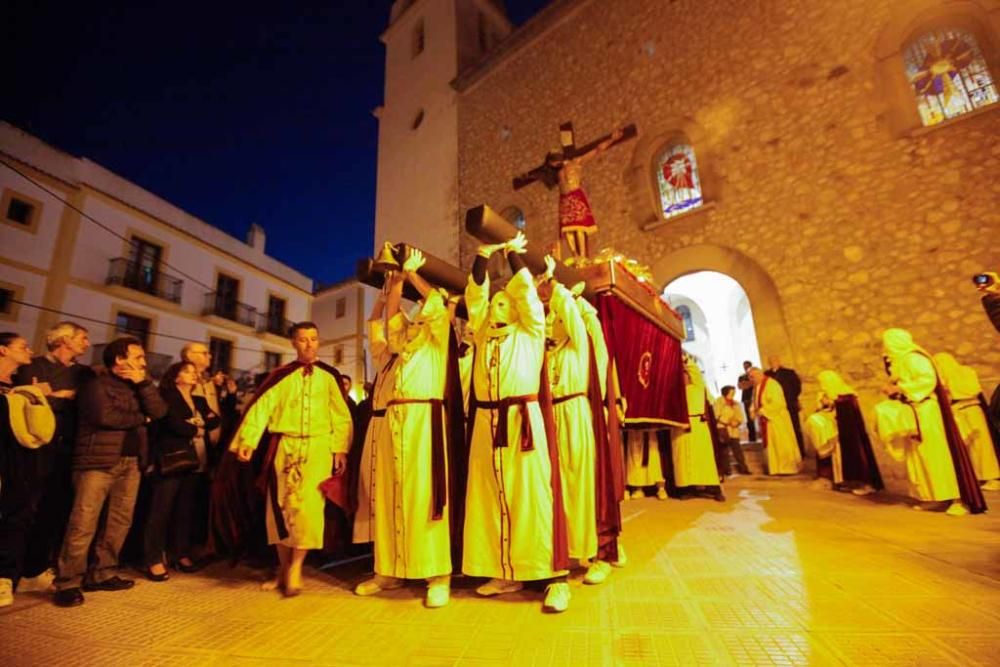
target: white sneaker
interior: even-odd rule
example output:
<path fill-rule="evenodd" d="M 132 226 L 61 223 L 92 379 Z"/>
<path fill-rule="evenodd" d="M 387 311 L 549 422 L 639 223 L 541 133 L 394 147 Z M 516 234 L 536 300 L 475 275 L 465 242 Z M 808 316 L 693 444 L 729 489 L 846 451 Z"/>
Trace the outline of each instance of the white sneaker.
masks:
<path fill-rule="evenodd" d="M 0 607 L 12 606 L 14 602 L 13 583 L 11 579 L 7 578 L 0 578 Z"/>
<path fill-rule="evenodd" d="M 425 606 L 429 608 L 439 608 L 444 606 L 449 602 L 450 596 L 450 576 L 445 575 L 440 577 L 435 577 L 428 580 L 428 584 L 425 601 Z"/>
<path fill-rule="evenodd" d="M 611 571 L 611 565 L 607 562 L 599 560 L 594 560 L 588 569 L 583 579 L 584 583 L 594 585 L 603 583 L 607 578 Z"/>
<path fill-rule="evenodd" d="M 384 591 L 396 589 L 402 587 L 405 583 L 403 579 L 375 574 L 374 577 L 358 584 L 354 590 L 354 593 L 359 596 L 369 596 Z"/>
<path fill-rule="evenodd" d="M 859 496 L 864 496 L 869 495 L 875 492 L 874 488 L 868 485 L 867 485 L 854 489 L 850 492 L 854 495 Z"/>
<path fill-rule="evenodd" d="M 636 489 L 631 492 L 630 497 L 632 499 L 641 499 L 645 497 L 645 492 L 641 489 Z"/>
<path fill-rule="evenodd" d="M 55 574 L 54 570 L 50 568 L 35 577 L 28 578 L 23 576 L 19 582 L 18 591 L 23 593 L 30 592 L 46 592 L 54 590 L 54 584 Z"/>
<path fill-rule="evenodd" d="M 669 497 L 664 487 L 657 487 L 656 498 L 660 500 L 668 500 Z"/>
<path fill-rule="evenodd" d="M 991 480 L 982 484 L 981 489 L 988 491 L 1000 491 L 1000 480 Z"/>
<path fill-rule="evenodd" d="M 488 597 L 515 592 L 520 591 L 524 586 L 523 582 L 493 578 L 476 589 L 476 593 L 482 596 Z"/>
<path fill-rule="evenodd" d="M 965 505 L 960 501 L 954 501 L 948 508 L 945 513 L 950 516 L 964 516 L 969 514 L 969 511 Z"/>
<path fill-rule="evenodd" d="M 625 567 L 628 561 L 623 545 L 620 540 L 617 547 L 618 555 L 618 559 L 610 564 L 613 565 L 611 566 L 620 568 Z"/>
<path fill-rule="evenodd" d="M 565 582 L 550 583 L 546 588 L 546 596 L 543 605 L 543 610 L 552 613 L 558 613 L 568 610 L 571 594 L 569 584 Z"/>

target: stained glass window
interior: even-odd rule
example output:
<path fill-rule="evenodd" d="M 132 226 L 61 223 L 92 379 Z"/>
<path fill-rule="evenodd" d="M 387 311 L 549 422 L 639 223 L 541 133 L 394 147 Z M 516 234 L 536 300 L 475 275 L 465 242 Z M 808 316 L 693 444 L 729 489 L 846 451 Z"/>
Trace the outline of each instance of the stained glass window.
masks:
<path fill-rule="evenodd" d="M 693 324 L 692 315 L 689 307 L 685 305 L 680 305 L 677 309 L 677 313 L 681 315 L 685 329 L 685 342 L 689 342 L 695 340 L 695 332 Z"/>
<path fill-rule="evenodd" d="M 907 77 L 915 92 L 919 112 L 924 126 L 930 126 L 997 102 L 998 98 L 997 88 L 973 34 L 955 29 L 942 29 L 926 33 L 917 38 L 904 52 L 904 63 Z"/>
<path fill-rule="evenodd" d="M 702 205 L 703 201 L 701 186 L 694 151 L 689 144 L 675 144 L 666 148 L 660 155 L 657 162 L 657 178 L 663 215 L 667 218 Z"/>
<path fill-rule="evenodd" d="M 513 225 L 519 230 L 524 231 L 526 226 L 526 220 L 525 215 L 521 209 L 516 206 L 510 206 L 501 211 L 501 216 Z"/>

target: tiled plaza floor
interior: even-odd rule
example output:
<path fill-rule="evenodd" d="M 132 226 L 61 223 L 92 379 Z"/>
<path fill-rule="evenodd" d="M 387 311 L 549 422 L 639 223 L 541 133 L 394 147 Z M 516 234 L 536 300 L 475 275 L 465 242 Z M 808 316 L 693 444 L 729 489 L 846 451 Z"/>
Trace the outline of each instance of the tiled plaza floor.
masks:
<path fill-rule="evenodd" d="M 740 478 L 727 484 L 728 502 L 634 500 L 623 504 L 629 562 L 602 586 L 586 586 L 575 576 L 571 610 L 558 616 L 541 614 L 541 593 L 527 591 L 497 600 L 477 599 L 467 583 L 457 583 L 451 604 L 440 610 L 423 609 L 421 585 L 362 600 L 349 592 L 371 561 L 345 565 L 326 572 L 311 570 L 304 594 L 289 600 L 259 590 L 256 571 L 219 565 L 197 575 L 175 574 L 167 584 L 140 580 L 131 592 L 88 594 L 85 606 L 67 610 L 54 607 L 46 596 L 21 594 L 13 607 L 0 612 L 0 665 L 145 665 L 258 664 L 473 665 L 995 665 L 1000 663 L 1000 494 L 988 494 L 997 509 L 985 516 L 958 518 L 912 511 L 904 505 L 824 491 L 803 479 Z"/>

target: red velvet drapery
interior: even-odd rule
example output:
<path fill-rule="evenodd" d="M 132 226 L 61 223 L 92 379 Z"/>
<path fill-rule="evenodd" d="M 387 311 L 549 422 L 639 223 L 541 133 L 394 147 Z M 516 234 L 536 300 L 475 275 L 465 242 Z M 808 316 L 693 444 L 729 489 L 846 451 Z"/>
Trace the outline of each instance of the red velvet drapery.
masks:
<path fill-rule="evenodd" d="M 596 303 L 610 356 L 616 361 L 622 394 L 627 400 L 625 425 L 686 425 L 688 421 L 683 372 L 681 343 L 613 294 L 605 293 L 597 296 Z"/>

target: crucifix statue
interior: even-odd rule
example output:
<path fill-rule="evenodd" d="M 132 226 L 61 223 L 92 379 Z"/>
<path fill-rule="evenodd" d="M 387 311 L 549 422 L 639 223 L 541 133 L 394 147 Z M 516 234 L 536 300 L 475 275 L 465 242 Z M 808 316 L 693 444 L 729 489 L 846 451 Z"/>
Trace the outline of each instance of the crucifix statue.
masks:
<path fill-rule="evenodd" d="M 582 187 L 582 172 L 584 164 L 618 143 L 637 136 L 636 125 L 630 124 L 581 147 L 576 146 L 572 122 L 565 122 L 560 127 L 560 137 L 561 149 L 550 151 L 541 165 L 513 179 L 513 188 L 517 190 L 536 181 L 541 181 L 550 189 L 558 183 L 560 192 L 559 205 L 559 224 L 561 237 L 565 238 L 572 254 L 577 258 L 588 257 L 587 237 L 597 231 L 597 226 L 587 197 Z"/>

